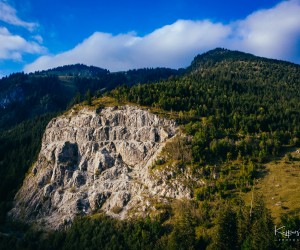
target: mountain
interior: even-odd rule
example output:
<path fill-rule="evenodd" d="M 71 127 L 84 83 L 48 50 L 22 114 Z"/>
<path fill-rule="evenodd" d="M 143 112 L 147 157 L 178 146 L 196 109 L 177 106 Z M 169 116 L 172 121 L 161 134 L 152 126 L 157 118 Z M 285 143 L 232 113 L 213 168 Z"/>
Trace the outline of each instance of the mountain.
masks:
<path fill-rule="evenodd" d="M 240 52 L 220 49 L 197 56 L 182 76 L 170 77 L 153 83 L 119 86 L 108 91 L 99 98 L 93 98 L 75 105 L 56 117 L 50 115 L 26 121 L 13 128 L 0 132 L 1 208 L 1 221 L 5 221 L 5 212 L 11 210 L 8 222 L 13 218 L 29 222 L 37 221 L 38 227 L 19 224 L 5 224 L 0 231 L 0 243 L 7 248 L 36 249 L 172 249 L 300 249 L 298 240 L 286 242 L 281 233 L 274 234 L 274 225 L 295 228 L 300 228 L 299 208 L 300 198 L 299 181 L 300 111 L 300 65 L 262 58 Z M 58 232 L 42 231 L 49 227 L 62 230 Z M 65 223 L 58 225 L 57 221 L 66 217 Z M 122 73 L 111 73 L 124 77 Z M 12 203 L 14 193 L 18 194 Z"/>
<path fill-rule="evenodd" d="M 234 51 L 222 48 L 216 48 L 205 53 L 197 55 L 192 62 L 188 69 L 196 69 L 208 63 L 212 64 L 216 64 L 223 61 L 232 62 L 242 62 L 240 61 L 249 62 L 262 62 L 274 64 L 279 64 L 287 66 L 288 65 L 292 65 L 296 66 L 296 64 L 285 61 L 278 60 L 265 58 L 263 57 L 256 56 L 252 54 L 239 51 Z"/>

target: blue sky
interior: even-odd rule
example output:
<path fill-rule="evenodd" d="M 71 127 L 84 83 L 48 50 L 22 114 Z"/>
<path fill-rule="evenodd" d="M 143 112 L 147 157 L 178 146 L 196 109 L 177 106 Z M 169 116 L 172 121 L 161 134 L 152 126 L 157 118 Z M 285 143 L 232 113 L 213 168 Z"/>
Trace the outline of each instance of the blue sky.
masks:
<path fill-rule="evenodd" d="M 300 0 L 277 1 L 273 0 L 219 0 L 203 1 L 199 0 L 151 1 L 124 1 L 118 0 L 106 1 L 34 0 L 0 0 L 0 76 L 19 71 L 31 72 L 68 64 L 79 63 L 98 66 L 113 71 L 117 71 L 145 67 L 169 67 L 176 68 L 188 66 L 194 57 L 198 54 L 217 47 L 221 47 L 248 52 L 261 56 L 300 63 Z"/>

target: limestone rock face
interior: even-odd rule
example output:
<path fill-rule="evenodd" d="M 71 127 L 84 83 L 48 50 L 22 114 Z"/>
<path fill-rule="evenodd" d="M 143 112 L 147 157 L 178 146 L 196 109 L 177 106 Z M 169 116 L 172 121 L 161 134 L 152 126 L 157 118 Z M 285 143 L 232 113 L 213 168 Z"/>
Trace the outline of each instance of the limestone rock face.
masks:
<path fill-rule="evenodd" d="M 186 187 L 175 180 L 172 186 L 172 179 L 155 177 L 150 174 L 149 169 L 158 154 L 168 140 L 176 135 L 178 129 L 174 121 L 164 119 L 139 108 L 131 106 L 124 106 L 120 107 L 108 107 L 96 112 L 85 109 L 70 112 L 60 117 L 54 119 L 49 123 L 43 136 L 42 147 L 37 161 L 25 179 L 22 187 L 15 197 L 15 205 L 9 214 L 13 218 L 29 222 L 35 222 L 49 228 L 58 229 L 72 221 L 75 215 L 82 214 L 89 214 L 95 211 L 103 211 L 107 214 L 121 219 L 139 215 L 147 210 L 152 210 L 151 199 L 162 200 L 168 198 L 190 198 L 192 192 Z"/>

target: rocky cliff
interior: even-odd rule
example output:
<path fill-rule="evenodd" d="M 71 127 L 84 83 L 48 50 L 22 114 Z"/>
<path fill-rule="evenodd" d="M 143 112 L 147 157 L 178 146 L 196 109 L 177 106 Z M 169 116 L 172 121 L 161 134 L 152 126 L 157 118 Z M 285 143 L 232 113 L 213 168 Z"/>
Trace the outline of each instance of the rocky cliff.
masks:
<path fill-rule="evenodd" d="M 178 129 L 174 121 L 164 119 L 139 108 L 130 106 L 108 107 L 98 111 L 85 109 L 70 112 L 52 120 L 48 125 L 43 137 L 42 146 L 38 159 L 25 179 L 22 187 L 16 195 L 14 208 L 9 212 L 12 218 L 30 222 L 35 222 L 49 228 L 58 229 L 71 222 L 75 215 L 92 213 L 96 211 L 103 211 L 107 214 L 121 219 L 145 214 L 154 209 L 154 202 L 163 202 L 171 198 L 189 198 L 191 194 L 189 189 L 175 178 L 150 174 L 149 169 L 166 142 L 176 135 Z"/>

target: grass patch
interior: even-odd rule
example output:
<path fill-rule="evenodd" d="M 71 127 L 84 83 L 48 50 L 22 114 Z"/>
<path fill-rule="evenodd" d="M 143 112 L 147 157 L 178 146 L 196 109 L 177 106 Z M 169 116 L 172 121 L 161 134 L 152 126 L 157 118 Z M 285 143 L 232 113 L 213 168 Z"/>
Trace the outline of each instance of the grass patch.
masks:
<path fill-rule="evenodd" d="M 119 102 L 114 98 L 107 96 L 103 96 L 105 97 L 98 98 L 93 100 L 92 102 L 92 106 L 99 107 L 103 106 L 104 107 L 109 107 L 125 105 L 128 103 L 120 102 Z"/>
<path fill-rule="evenodd" d="M 296 153 L 296 148 L 291 154 L 294 160 L 286 162 L 286 158 L 284 156 L 269 163 L 265 165 L 269 173 L 263 178 L 258 180 L 255 187 L 255 194 L 264 194 L 266 206 L 271 210 L 272 215 L 275 219 L 275 223 L 277 220 L 278 222 L 281 215 L 287 213 L 291 213 L 299 208 L 300 200 L 300 188 L 299 184 L 300 180 L 300 163 L 297 159 L 299 158 L 299 154 Z M 251 196 L 251 191 L 245 195 L 246 202 L 250 204 Z"/>

